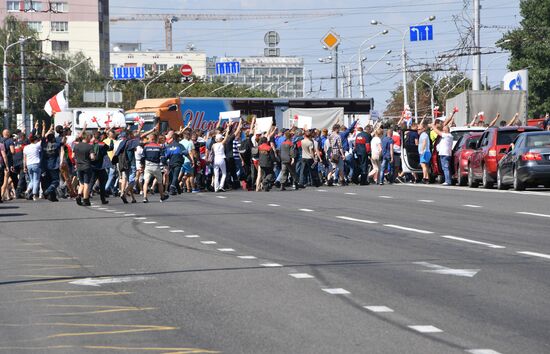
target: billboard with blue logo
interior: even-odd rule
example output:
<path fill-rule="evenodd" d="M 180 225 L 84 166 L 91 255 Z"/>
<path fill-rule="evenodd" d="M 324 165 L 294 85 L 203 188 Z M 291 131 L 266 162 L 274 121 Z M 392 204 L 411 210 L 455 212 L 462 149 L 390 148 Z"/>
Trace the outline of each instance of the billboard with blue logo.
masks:
<path fill-rule="evenodd" d="M 199 129 L 205 131 L 214 129 L 216 127 L 219 117 L 220 112 L 229 111 L 233 110 L 231 100 L 227 99 L 213 98 L 212 99 L 206 98 L 180 98 L 180 109 L 182 113 L 183 125 L 185 126 L 189 125 L 191 129 Z"/>

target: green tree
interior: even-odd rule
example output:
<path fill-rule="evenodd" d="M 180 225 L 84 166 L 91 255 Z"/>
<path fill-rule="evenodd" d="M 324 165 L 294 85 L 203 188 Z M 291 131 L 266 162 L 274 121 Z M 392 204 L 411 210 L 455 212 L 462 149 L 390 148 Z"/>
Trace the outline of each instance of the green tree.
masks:
<path fill-rule="evenodd" d="M 518 29 L 513 30 L 504 35 L 499 46 L 504 49 L 510 51 L 510 61 L 508 66 L 511 71 L 529 68 L 529 74 L 528 92 L 529 96 L 529 115 L 536 117 L 550 111 L 550 0 L 524 0 L 520 2 L 520 12 L 523 18 Z"/>

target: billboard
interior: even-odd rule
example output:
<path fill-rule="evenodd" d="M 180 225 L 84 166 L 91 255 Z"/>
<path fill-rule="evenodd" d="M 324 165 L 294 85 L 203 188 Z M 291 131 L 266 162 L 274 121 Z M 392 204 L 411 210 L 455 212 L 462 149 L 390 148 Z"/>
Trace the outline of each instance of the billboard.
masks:
<path fill-rule="evenodd" d="M 189 125 L 192 130 L 199 129 L 205 131 L 214 129 L 216 126 L 221 112 L 232 111 L 233 109 L 230 99 L 196 99 L 198 98 L 190 99 L 182 98 L 180 109 L 182 113 L 183 125 L 185 126 Z"/>

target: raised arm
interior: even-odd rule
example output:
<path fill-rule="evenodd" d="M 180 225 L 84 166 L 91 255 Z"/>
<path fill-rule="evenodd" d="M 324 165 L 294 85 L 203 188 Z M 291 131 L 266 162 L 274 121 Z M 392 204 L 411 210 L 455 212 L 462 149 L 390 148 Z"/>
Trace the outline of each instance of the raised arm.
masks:
<path fill-rule="evenodd" d="M 450 117 L 447 118 L 444 123 L 444 126 L 448 126 L 448 125 L 452 124 L 453 121 L 456 113 L 454 110 Z"/>
<path fill-rule="evenodd" d="M 159 129 L 160 125 L 160 123 L 157 123 L 157 125 L 155 125 L 155 127 L 150 130 L 145 132 L 140 135 L 140 138 L 144 138 L 155 131 Z M 138 130 L 138 135 L 141 130 L 142 127 L 141 124 Z"/>
<path fill-rule="evenodd" d="M 500 117 L 500 113 L 498 111 L 494 119 L 489 123 L 489 127 L 495 126 L 495 125 Z"/>
<path fill-rule="evenodd" d="M 473 126 L 475 126 L 475 123 L 478 118 L 478 114 L 477 113 L 469 124 L 467 124 L 468 127 Z"/>
<path fill-rule="evenodd" d="M 230 135 L 230 130 L 233 124 L 233 122 L 229 121 L 225 131 L 225 135 L 223 141 L 222 139 L 222 144 L 224 144 L 226 143 L 228 139 L 231 134 Z"/>
<path fill-rule="evenodd" d="M 425 120 L 426 119 L 428 114 L 426 113 L 425 113 L 422 118 L 419 124 L 420 125 L 424 124 Z"/>
<path fill-rule="evenodd" d="M 513 118 L 510 118 L 512 119 L 508 122 L 507 126 L 511 126 L 514 125 L 515 121 L 518 119 L 519 115 L 519 113 L 516 113 Z"/>

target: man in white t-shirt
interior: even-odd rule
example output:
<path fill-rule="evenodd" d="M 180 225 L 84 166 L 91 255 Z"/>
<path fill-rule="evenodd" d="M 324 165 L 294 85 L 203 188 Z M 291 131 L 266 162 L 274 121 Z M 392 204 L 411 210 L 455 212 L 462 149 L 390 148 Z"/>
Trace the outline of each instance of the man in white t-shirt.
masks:
<path fill-rule="evenodd" d="M 440 143 L 436 146 L 441 162 L 442 168 L 444 173 L 445 181 L 443 184 L 448 186 L 452 184 L 450 168 L 452 155 L 452 151 L 453 137 L 450 133 L 450 129 L 448 125 L 444 126 L 443 130 L 439 130 L 435 124 L 432 124 L 432 129 L 435 133 L 441 137 Z"/>

